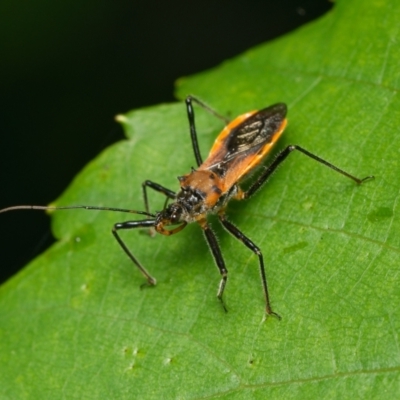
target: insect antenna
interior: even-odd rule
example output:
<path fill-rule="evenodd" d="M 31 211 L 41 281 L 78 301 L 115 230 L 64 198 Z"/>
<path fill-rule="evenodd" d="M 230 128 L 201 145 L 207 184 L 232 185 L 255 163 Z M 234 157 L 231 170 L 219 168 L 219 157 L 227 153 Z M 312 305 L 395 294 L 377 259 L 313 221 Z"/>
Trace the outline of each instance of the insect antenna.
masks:
<path fill-rule="evenodd" d="M 104 211 L 119 212 L 136 214 L 143 215 L 154 218 L 157 216 L 155 214 L 144 211 L 133 210 L 113 207 L 92 206 L 84 205 L 62 206 L 49 206 L 27 205 L 19 205 L 17 206 L 13 206 L 2 209 L 0 209 L 0 213 L 3 213 L 11 211 L 20 210 L 40 210 L 44 211 L 51 210 L 63 210 L 80 209 L 91 210 Z"/>

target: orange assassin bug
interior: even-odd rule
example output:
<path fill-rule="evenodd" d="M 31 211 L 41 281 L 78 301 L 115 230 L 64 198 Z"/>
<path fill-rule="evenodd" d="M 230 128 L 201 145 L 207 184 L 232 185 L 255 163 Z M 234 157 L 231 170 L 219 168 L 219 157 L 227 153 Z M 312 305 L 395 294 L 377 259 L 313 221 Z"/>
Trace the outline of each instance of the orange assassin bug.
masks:
<path fill-rule="evenodd" d="M 0 210 L 0 213 L 21 209 L 38 210 L 52 210 L 81 209 L 123 212 L 144 215 L 146 219 L 116 223 L 111 232 L 123 250 L 144 276 L 150 285 L 155 285 L 156 281 L 126 245 L 119 235 L 119 230 L 147 228 L 167 236 L 180 232 L 188 223 L 197 222 L 201 227 L 221 276 L 217 296 L 226 312 L 227 311 L 223 299 L 228 273 L 217 239 L 207 220 L 208 214 L 216 214 L 224 229 L 240 241 L 257 256 L 265 301 L 266 314 L 280 317 L 271 307 L 263 256 L 259 247 L 226 218 L 225 211 L 228 203 L 231 199 L 242 200 L 247 199 L 257 192 L 283 161 L 295 150 L 347 177 L 360 184 L 374 176 L 370 176 L 360 179 L 297 145 L 289 145 L 278 154 L 269 166 L 264 169 L 245 192 L 238 184 L 247 174 L 260 164 L 284 131 L 287 123 L 286 117 L 287 109 L 285 103 L 279 103 L 257 111 L 252 111 L 241 115 L 230 122 L 195 97 L 190 96 L 186 97 L 186 107 L 189 123 L 192 144 L 197 167 L 187 174 L 178 177 L 180 188 L 177 193 L 157 183 L 147 180 L 142 185 L 145 211 L 141 211 L 108 207 L 78 205 L 57 207 L 28 205 L 14 206 Z M 216 139 L 207 159 L 203 162 L 198 144 L 193 103 L 197 104 L 227 123 L 225 127 Z M 166 195 L 164 210 L 153 213 L 149 211 L 148 188 Z"/>

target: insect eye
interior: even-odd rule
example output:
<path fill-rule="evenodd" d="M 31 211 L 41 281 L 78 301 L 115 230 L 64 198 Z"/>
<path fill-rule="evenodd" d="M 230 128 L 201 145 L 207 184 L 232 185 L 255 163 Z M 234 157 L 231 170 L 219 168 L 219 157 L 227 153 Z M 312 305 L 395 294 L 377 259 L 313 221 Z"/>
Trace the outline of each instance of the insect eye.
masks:
<path fill-rule="evenodd" d="M 181 207 L 178 207 L 175 205 L 176 206 L 171 209 L 170 220 L 172 223 L 176 223 L 180 222 L 181 214 L 182 216 L 182 211 Z"/>

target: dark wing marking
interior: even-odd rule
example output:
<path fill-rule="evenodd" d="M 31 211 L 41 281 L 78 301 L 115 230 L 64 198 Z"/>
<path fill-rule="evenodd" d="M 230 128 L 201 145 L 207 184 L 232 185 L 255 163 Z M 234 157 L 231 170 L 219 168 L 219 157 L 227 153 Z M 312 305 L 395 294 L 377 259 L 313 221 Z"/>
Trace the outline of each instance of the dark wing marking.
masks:
<path fill-rule="evenodd" d="M 248 119 L 243 122 L 235 128 L 227 138 L 225 146 L 227 151 L 223 161 L 227 162 L 241 153 L 246 152 L 255 152 L 262 146 L 271 141 L 274 135 L 281 125 L 286 115 L 287 109 L 285 104 L 280 103 L 259 111 Z"/>
<path fill-rule="evenodd" d="M 222 131 L 211 151 L 209 156 L 199 169 L 207 169 L 212 171 L 221 177 L 225 177 L 233 166 L 239 179 L 241 175 L 236 167 L 243 166 L 243 172 L 247 171 L 245 159 L 251 160 L 251 156 L 255 155 L 269 143 L 273 142 L 275 133 L 280 130 L 285 119 L 287 108 L 284 103 L 279 103 L 255 112 L 247 118 L 238 123 L 234 120 L 229 124 L 227 128 L 233 127 L 228 132 Z M 239 116 L 237 120 L 243 119 L 244 116 Z"/>

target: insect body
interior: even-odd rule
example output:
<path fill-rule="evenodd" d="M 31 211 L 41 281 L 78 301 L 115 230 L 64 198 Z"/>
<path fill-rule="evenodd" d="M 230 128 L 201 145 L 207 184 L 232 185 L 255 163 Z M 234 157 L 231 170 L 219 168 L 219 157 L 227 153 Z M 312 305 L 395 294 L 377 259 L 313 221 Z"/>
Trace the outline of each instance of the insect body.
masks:
<path fill-rule="evenodd" d="M 279 153 L 272 163 L 264 169 L 245 192 L 240 188 L 239 182 L 262 161 L 283 132 L 286 125 L 286 106 L 283 102 L 258 111 L 253 111 L 242 115 L 229 122 L 216 139 L 207 159 L 203 162 L 198 145 L 193 106 L 193 101 L 226 122 L 227 120 L 216 113 L 196 98 L 190 96 L 185 99 L 194 154 L 198 167 L 185 175 L 178 177 L 180 188 L 177 193 L 147 179 L 142 185 L 145 211 L 128 210 L 124 209 L 92 206 L 47 207 L 43 206 L 15 206 L 0 210 L 0 213 L 17 209 L 56 210 L 81 208 L 85 209 L 114 211 L 145 215 L 146 219 L 116 223 L 111 231 L 124 251 L 146 278 L 149 284 L 155 285 L 156 281 L 133 254 L 120 237 L 119 230 L 142 228 L 149 228 L 163 235 L 172 235 L 182 230 L 188 223 L 197 222 L 202 229 L 221 276 L 217 296 L 226 310 L 223 300 L 223 295 L 227 280 L 228 272 L 215 235 L 207 221 L 208 214 L 216 214 L 223 227 L 231 234 L 238 239 L 258 257 L 265 302 L 266 314 L 279 317 L 271 308 L 262 252 L 257 245 L 226 219 L 225 210 L 228 203 L 231 199 L 241 200 L 249 197 L 257 191 L 292 151 L 297 150 L 311 158 L 360 184 L 372 176 L 360 179 L 342 170 L 317 156 L 298 146 L 289 146 Z M 162 211 L 155 213 L 150 212 L 147 192 L 149 188 L 159 192 L 166 196 L 166 204 Z"/>

